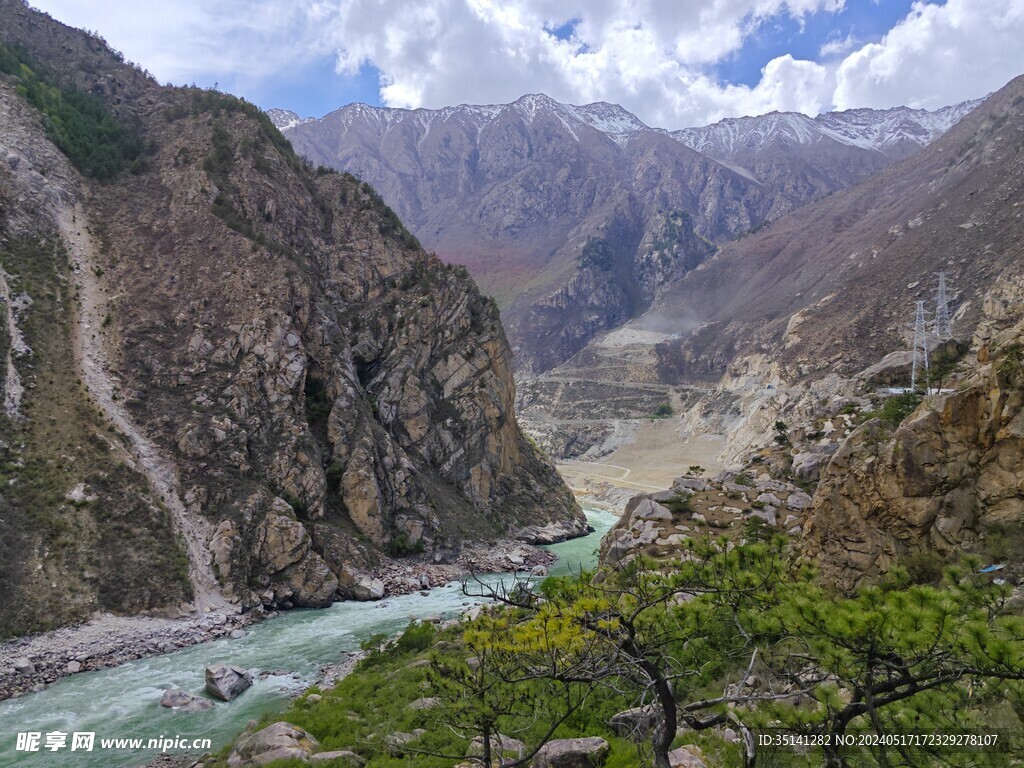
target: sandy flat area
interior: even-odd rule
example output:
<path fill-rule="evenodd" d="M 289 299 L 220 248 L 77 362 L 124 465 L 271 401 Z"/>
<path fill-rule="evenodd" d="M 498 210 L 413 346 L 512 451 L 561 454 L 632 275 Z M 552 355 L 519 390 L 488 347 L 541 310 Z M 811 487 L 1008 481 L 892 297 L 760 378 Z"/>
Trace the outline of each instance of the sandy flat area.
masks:
<path fill-rule="evenodd" d="M 647 346 L 652 346 L 656 344 L 678 336 L 679 335 L 634 328 L 622 327 L 607 334 L 593 344 L 599 348 L 610 348 L 625 347 L 640 344 Z"/>
<path fill-rule="evenodd" d="M 642 493 L 670 488 L 674 478 L 686 472 L 689 465 L 703 466 L 706 475 L 713 475 L 726 468 L 715 459 L 724 446 L 725 438 L 721 435 L 679 435 L 679 419 L 643 420 L 634 439 L 603 458 L 590 462 L 562 462 L 557 467 L 569 486 L 584 493 L 591 484 L 604 483 Z"/>

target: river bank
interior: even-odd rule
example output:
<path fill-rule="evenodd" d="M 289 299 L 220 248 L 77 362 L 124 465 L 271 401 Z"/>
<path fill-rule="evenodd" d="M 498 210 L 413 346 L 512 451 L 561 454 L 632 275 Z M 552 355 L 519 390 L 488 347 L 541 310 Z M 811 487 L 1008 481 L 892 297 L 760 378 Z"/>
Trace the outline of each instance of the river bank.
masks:
<path fill-rule="evenodd" d="M 144 741 L 159 735 L 211 739 L 213 751 L 232 741 L 252 721 L 287 707 L 292 698 L 343 665 L 366 639 L 382 634 L 390 636 L 405 629 L 412 620 L 452 620 L 482 600 L 465 595 L 458 581 L 428 590 L 411 591 L 374 602 L 338 602 L 327 608 L 287 610 L 245 628 L 245 637 L 233 638 L 229 632 L 211 642 L 200 643 L 169 652 L 153 651 L 151 655 L 111 667 L 62 676 L 43 690 L 0 702 L 0 719 L 9 734 L 26 731 L 96 732 L 96 738 L 136 738 Z M 213 664 L 232 664 L 253 673 L 253 686 L 232 702 L 217 702 L 211 710 L 191 713 L 164 708 L 158 704 L 167 688 L 176 688 L 197 696 L 204 696 L 204 667 Z M 548 568 L 551 574 L 577 572 L 582 567 L 592 567 L 600 537 L 617 520 L 613 515 L 588 509 L 588 517 L 597 530 L 589 536 L 538 549 L 538 555 L 558 560 Z M 109 768 L 144 765 L 161 751 L 143 748 L 130 750 L 108 749 L 74 755 L 75 768 Z M 0 768 L 20 768 L 26 755 L 16 752 L 13 738 L 0 740 Z M 69 763 L 69 754 L 40 752 L 30 756 L 35 768 L 58 768 Z M 485 584 L 497 585 L 506 575 L 480 576 Z M 164 619 L 150 629 L 161 632 L 177 622 Z"/>
<path fill-rule="evenodd" d="M 127 662 L 171 652 L 226 637 L 242 638 L 247 627 L 277 614 L 259 607 L 243 613 L 234 605 L 225 610 L 176 617 L 99 615 L 85 622 L 0 643 L 0 701 L 39 691 L 63 677 L 83 672 L 112 668 Z M 469 574 L 486 574 L 532 570 L 549 566 L 556 558 L 551 552 L 518 541 L 504 540 L 493 543 L 467 546 L 452 563 L 433 563 L 421 558 L 403 560 L 387 558 L 372 572 L 372 579 L 380 581 L 381 599 L 419 592 L 460 580 Z"/>

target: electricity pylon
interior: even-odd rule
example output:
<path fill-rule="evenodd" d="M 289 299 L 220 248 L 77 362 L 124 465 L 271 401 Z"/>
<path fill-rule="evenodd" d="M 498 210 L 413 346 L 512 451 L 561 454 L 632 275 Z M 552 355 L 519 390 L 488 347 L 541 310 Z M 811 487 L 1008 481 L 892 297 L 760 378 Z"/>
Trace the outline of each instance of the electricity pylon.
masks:
<path fill-rule="evenodd" d="M 923 370 L 927 388 L 927 381 L 929 368 L 928 345 L 928 335 L 925 315 L 924 300 L 915 301 L 916 306 L 914 330 L 911 388 L 912 392 L 916 390 L 918 371 Z"/>
<path fill-rule="evenodd" d="M 934 334 L 940 342 L 949 340 L 953 337 L 949 312 L 946 282 L 946 272 L 939 272 L 935 273 L 938 278 L 938 288 L 936 294 L 936 308 L 934 320 Z"/>

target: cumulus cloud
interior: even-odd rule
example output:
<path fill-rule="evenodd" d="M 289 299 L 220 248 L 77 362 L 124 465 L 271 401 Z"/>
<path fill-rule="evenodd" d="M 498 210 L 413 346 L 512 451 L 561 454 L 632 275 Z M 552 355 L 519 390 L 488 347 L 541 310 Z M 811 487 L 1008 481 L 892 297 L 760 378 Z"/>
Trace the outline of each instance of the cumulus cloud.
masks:
<path fill-rule="evenodd" d="M 885 35 L 879 43 L 866 45 L 846 57 L 838 67 L 833 102 L 840 110 L 857 106 L 884 107 L 902 104 L 923 108 L 934 108 L 983 95 L 1000 87 L 1014 76 L 1024 73 L 1024 0 L 950 0 L 942 6 L 917 2 L 908 16 Z"/>
<path fill-rule="evenodd" d="M 599 100 L 621 103 L 651 124 L 675 127 L 753 110 L 792 108 L 817 111 L 831 94 L 822 88 L 827 75 L 820 65 L 783 56 L 765 65 L 763 81 L 753 88 L 718 85 L 708 73 L 710 66 L 737 52 L 763 21 L 783 13 L 798 18 L 813 12 L 834 12 L 843 8 L 843 0 L 720 0 L 714 3 L 681 3 L 677 0 L 557 2 L 544 0 L 433 0 L 411 4 L 403 0 L 352 0 L 342 4 L 337 22 L 339 71 L 350 72 L 367 63 L 382 71 L 381 97 L 390 107 L 434 107 L 463 102 L 507 102 L 525 93 L 541 91 L 559 100 L 577 103 Z M 568 24 L 574 31 L 562 40 L 550 31 Z"/>
<path fill-rule="evenodd" d="M 863 44 L 840 33 L 822 43 L 817 62 L 784 55 L 767 62 L 754 86 L 725 84 L 714 78 L 715 64 L 741 54 L 745 41 L 782 16 L 802 21 L 810 14 L 842 12 L 846 0 L 502 0 L 227 0 L 181 0 L 174 4 L 143 4 L 121 0 L 35 0 L 41 6 L 73 24 L 95 28 L 162 79 L 181 83 L 222 71 L 221 86 L 274 77 L 316 57 L 333 56 L 339 75 L 351 75 L 369 66 L 379 72 L 381 102 L 396 107 L 438 107 L 451 104 L 507 102 L 536 91 L 573 104 L 601 100 L 620 103 L 650 124 L 670 128 L 704 124 L 729 116 L 790 109 L 812 114 L 835 107 L 912 105 L 934 107 L 985 94 L 1024 70 L 1024 0 L 949 0 L 943 5 L 915 3 L 909 15 L 877 42 Z"/>

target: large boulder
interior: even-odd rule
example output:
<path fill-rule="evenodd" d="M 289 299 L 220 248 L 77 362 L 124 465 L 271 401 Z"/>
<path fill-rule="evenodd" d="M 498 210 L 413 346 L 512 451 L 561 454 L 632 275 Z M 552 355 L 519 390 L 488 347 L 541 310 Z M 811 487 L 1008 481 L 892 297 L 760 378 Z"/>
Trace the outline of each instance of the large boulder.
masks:
<path fill-rule="evenodd" d="M 165 691 L 160 700 L 160 705 L 164 707 L 187 712 L 194 712 L 205 711 L 213 708 L 213 702 L 207 699 L 191 694 L 179 689 L 172 688 Z"/>
<path fill-rule="evenodd" d="M 643 706 L 625 710 L 614 715 L 609 721 L 609 726 L 618 737 L 631 737 L 635 739 L 641 739 L 654 730 L 658 722 L 658 714 L 655 708 L 651 706 Z"/>
<path fill-rule="evenodd" d="M 382 580 L 371 575 L 345 566 L 342 570 L 339 587 L 342 594 L 349 599 L 360 601 L 375 601 L 384 598 L 386 589 Z"/>
<path fill-rule="evenodd" d="M 435 708 L 441 705 L 442 703 L 440 699 L 436 697 L 423 697 L 414 701 L 409 704 L 409 708 L 415 710 L 423 710 Z"/>
<path fill-rule="evenodd" d="M 533 764 L 534 768 L 599 768 L 604 765 L 610 750 L 608 742 L 598 737 L 553 740 L 542 747 L 536 754 Z"/>
<path fill-rule="evenodd" d="M 668 756 L 670 768 L 706 768 L 706 763 L 700 758 L 702 757 L 699 748 L 694 745 L 686 745 L 670 752 Z"/>
<path fill-rule="evenodd" d="M 261 766 L 276 760 L 295 759 L 305 762 L 319 749 L 320 744 L 312 735 L 300 728 L 285 722 L 276 722 L 261 730 L 245 734 L 237 740 L 227 762 L 231 768 L 244 768 L 248 766 Z"/>
<path fill-rule="evenodd" d="M 671 521 L 673 518 L 671 511 L 662 505 L 650 499 L 642 499 L 632 511 L 631 516 L 633 520 L 652 520 Z"/>
<path fill-rule="evenodd" d="M 252 683 L 252 675 L 247 670 L 231 665 L 220 664 L 208 666 L 205 671 L 205 688 L 213 696 L 224 701 L 230 701 L 235 698 L 250 687 Z"/>
<path fill-rule="evenodd" d="M 423 729 L 415 729 L 411 732 L 393 732 L 384 737 L 384 743 L 385 749 L 389 755 L 396 756 L 400 756 L 404 754 L 408 745 L 422 736 L 427 732 Z"/>
<path fill-rule="evenodd" d="M 673 489 L 691 492 L 695 491 L 699 492 L 707 490 L 709 486 L 708 482 L 702 478 L 690 476 L 682 476 L 675 479 L 673 483 Z"/>
<path fill-rule="evenodd" d="M 520 758 L 525 754 L 526 748 L 523 742 L 499 733 L 491 736 L 491 750 L 492 756 L 496 756 Z M 471 740 L 468 751 L 469 756 L 483 756 L 483 737 L 479 736 Z"/>

